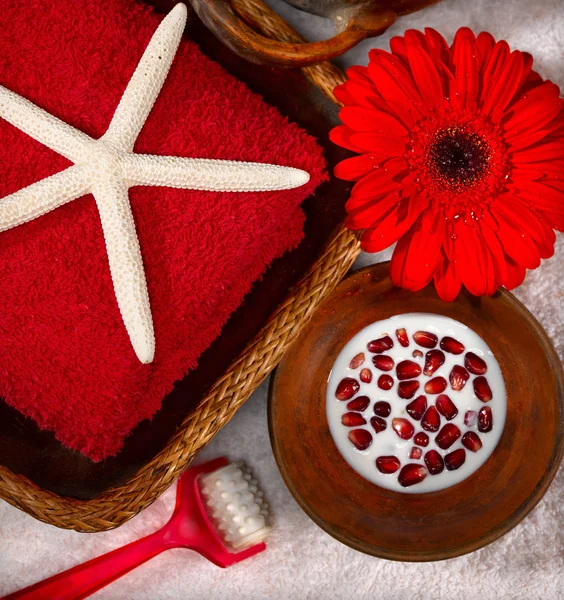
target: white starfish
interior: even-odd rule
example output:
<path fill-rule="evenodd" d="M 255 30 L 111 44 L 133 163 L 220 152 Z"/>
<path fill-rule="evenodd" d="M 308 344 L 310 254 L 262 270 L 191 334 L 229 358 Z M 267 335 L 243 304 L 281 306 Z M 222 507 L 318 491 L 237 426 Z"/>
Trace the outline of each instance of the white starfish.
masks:
<path fill-rule="evenodd" d="M 309 174 L 298 169 L 272 165 L 219 160 L 181 158 L 166 156 L 141 155 L 133 153 L 134 143 L 147 118 L 162 87 L 180 42 L 186 19 L 186 6 L 178 3 L 158 27 L 143 55 L 122 97 L 106 133 L 97 140 L 63 122 L 20 96 L 0 85 L 0 116 L 36 140 L 75 163 L 65 170 L 0 199 L 0 232 L 29 221 L 88 193 L 94 194 L 101 220 L 112 279 L 118 305 L 133 347 L 140 361 L 147 364 L 153 360 L 155 347 L 154 331 L 146 282 L 140 249 L 128 197 L 128 188 L 134 186 L 160 186 L 189 189 L 239 192 L 288 189 L 301 186 L 309 180 Z"/>

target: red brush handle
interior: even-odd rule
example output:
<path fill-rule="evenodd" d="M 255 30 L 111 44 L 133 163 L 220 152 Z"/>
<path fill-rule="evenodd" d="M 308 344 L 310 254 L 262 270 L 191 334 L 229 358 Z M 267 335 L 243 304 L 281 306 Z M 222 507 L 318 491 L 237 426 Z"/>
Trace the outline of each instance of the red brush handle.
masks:
<path fill-rule="evenodd" d="M 155 533 L 63 572 L 6 597 L 4 600 L 24 599 L 29 600 L 77 600 L 85 598 L 165 550 L 175 546 L 166 540 L 166 534 L 162 530 Z"/>
<path fill-rule="evenodd" d="M 177 490 L 177 501 L 175 510 L 169 522 L 159 531 L 137 541 L 52 577 L 6 597 L 2 600 L 79 600 L 87 597 L 158 554 L 168 549 L 180 547 L 189 548 L 198 552 L 218 566 L 224 568 L 237 563 L 263 551 L 266 547 L 264 543 L 260 543 L 239 552 L 230 552 L 221 541 L 207 515 L 204 503 L 200 496 L 197 481 L 199 475 L 214 471 L 228 464 L 226 458 L 218 458 L 208 463 L 190 469 L 180 478 Z"/>

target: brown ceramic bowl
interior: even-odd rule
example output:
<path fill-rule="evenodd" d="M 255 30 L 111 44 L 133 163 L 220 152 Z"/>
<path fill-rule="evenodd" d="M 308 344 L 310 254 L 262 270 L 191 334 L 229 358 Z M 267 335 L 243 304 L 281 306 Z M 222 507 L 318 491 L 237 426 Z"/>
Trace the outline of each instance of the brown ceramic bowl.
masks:
<path fill-rule="evenodd" d="M 431 286 L 415 294 L 393 287 L 388 276 L 388 264 L 379 264 L 359 271 L 345 279 L 323 304 L 280 364 L 271 385 L 269 411 L 270 434 L 276 460 L 287 486 L 306 513 L 331 536 L 357 550 L 383 558 L 406 561 L 427 561 L 451 558 L 476 550 L 499 538 L 520 522 L 541 499 L 555 475 L 564 450 L 564 373 L 556 352 L 544 331 L 530 313 L 509 292 L 501 291 L 492 297 L 476 298 L 463 293 L 453 304 L 442 303 Z M 507 387 L 507 419 L 500 442 L 487 462 L 465 481 L 445 490 L 422 494 L 403 494 L 381 488 L 364 479 L 347 464 L 335 446 L 327 424 L 325 405 L 326 384 L 334 361 L 349 338 L 371 323 L 399 313 L 424 312 L 443 314 L 466 324 L 485 340 L 499 361 Z"/>

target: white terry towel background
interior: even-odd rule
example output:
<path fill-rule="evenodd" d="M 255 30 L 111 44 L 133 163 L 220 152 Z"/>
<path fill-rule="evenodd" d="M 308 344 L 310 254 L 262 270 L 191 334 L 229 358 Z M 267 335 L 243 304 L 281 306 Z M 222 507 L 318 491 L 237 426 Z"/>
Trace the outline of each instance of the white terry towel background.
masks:
<path fill-rule="evenodd" d="M 201 459 L 225 455 L 232 459 L 245 459 L 253 467 L 268 496 L 275 518 L 275 528 L 266 553 L 225 571 L 217 568 L 198 555 L 182 550 L 168 551 L 95 595 L 100 600 L 128 599 L 145 600 L 172 599 L 213 600 L 268 599 L 345 600 L 363 598 L 374 600 L 466 600 L 471 599 L 560 600 L 564 598 L 564 469 L 560 471 L 545 497 L 527 519 L 500 540 L 475 553 L 448 561 L 424 564 L 395 563 L 362 555 L 335 541 L 310 521 L 286 490 L 273 459 L 267 432 L 265 383 L 203 452 Z M 506 39 L 511 47 L 530 52 L 535 58 L 535 69 L 564 89 L 564 0 L 445 0 L 435 6 L 399 20 L 383 37 L 365 42 L 338 61 L 341 65 L 366 64 L 368 50 L 373 47 L 388 49 L 389 38 L 409 28 L 434 27 L 451 41 L 456 30 L 465 24 L 477 32 L 488 29 L 496 39 Z M 148 534 L 166 521 L 174 505 L 175 489 L 170 489 L 153 506 L 116 531 L 93 535 L 64 531 L 43 524 L 0 501 L 0 596 L 1 596 Z M 558 235 L 555 256 L 530 275 L 516 293 L 547 330 L 562 359 L 564 355 L 564 235 Z M 328 37 L 332 31 L 328 22 L 294 10 L 278 0 L 268 2 L 311 39 Z M 374 256 L 361 256 L 357 266 L 388 259 L 389 252 Z"/>

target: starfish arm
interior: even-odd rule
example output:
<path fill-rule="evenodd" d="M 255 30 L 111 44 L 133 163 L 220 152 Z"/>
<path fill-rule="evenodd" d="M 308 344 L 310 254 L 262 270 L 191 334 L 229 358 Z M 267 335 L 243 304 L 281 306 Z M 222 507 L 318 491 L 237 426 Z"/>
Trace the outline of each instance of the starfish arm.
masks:
<path fill-rule="evenodd" d="M 55 209 L 60 206 L 84 195 L 89 192 L 89 183 L 84 166 L 71 166 L 65 170 L 52 176 L 43 179 L 12 194 L 0 199 L 0 231 L 4 231 L 32 220 Z"/>
<path fill-rule="evenodd" d="M 113 178 L 95 183 L 93 190 L 101 220 L 113 285 L 119 309 L 134 350 L 142 363 L 152 363 L 155 350 L 155 337 L 148 293 L 140 247 L 129 202 L 127 187 L 121 179 Z"/>
<path fill-rule="evenodd" d="M 85 161 L 88 155 L 88 149 L 94 140 L 84 133 L 78 130 L 45 111 L 28 100 L 0 85 L 0 116 L 13 125 L 37 141 L 58 153 L 74 163 Z"/>
<path fill-rule="evenodd" d="M 171 66 L 185 26 L 187 10 L 184 4 L 177 4 L 174 8 L 162 21 L 149 43 L 122 97 L 113 117 L 109 127 L 102 139 L 117 150 L 124 152 L 132 151 L 137 137 L 143 126 L 159 94 Z"/>
<path fill-rule="evenodd" d="M 184 158 L 164 156 L 141 155 L 129 154 L 122 161 L 122 173 L 129 186 L 158 186 L 198 190 L 240 192 L 281 190 L 300 187 L 309 181 L 309 173 L 299 169 L 268 164 L 221 160 Z"/>

